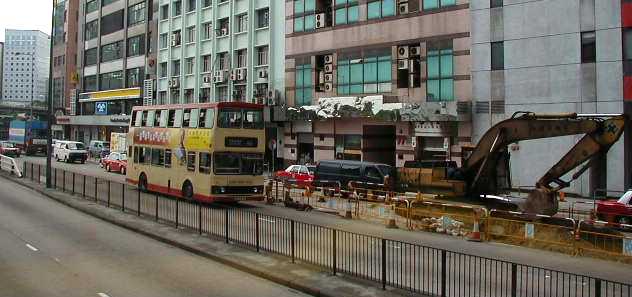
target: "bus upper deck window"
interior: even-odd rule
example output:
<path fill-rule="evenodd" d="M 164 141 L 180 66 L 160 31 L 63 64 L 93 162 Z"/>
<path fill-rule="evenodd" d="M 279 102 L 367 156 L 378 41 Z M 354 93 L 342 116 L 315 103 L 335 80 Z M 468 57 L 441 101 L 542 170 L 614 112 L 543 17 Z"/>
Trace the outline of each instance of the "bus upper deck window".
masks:
<path fill-rule="evenodd" d="M 167 125 L 169 117 L 169 110 L 161 110 L 161 113 L 159 123 L 159 127 L 167 127 Z"/>
<path fill-rule="evenodd" d="M 140 112 L 141 114 L 141 125 L 142 127 L 146 127 L 147 125 L 147 115 L 148 111 L 144 111 Z"/>
<path fill-rule="evenodd" d="M 205 109 L 207 110 L 200 115 L 200 119 L 203 119 L 204 123 L 203 124 L 203 128 L 213 128 L 214 126 L 215 114 L 214 109 Z"/>
<path fill-rule="evenodd" d="M 242 122 L 242 113 L 240 109 L 227 109 L 229 108 L 220 110 L 219 115 L 219 128 L 241 128 Z"/>
<path fill-rule="evenodd" d="M 190 111 L 190 119 L 188 127 L 192 128 L 196 128 L 198 127 L 199 121 L 200 109 L 193 109 L 191 110 Z"/>
<path fill-rule="evenodd" d="M 161 111 L 156 109 L 154 117 L 154 122 L 153 126 L 156 127 L 160 127 L 161 121 Z"/>
<path fill-rule="evenodd" d="M 190 127 L 191 115 L 191 110 L 189 109 L 184 109 L 183 114 L 183 120 L 182 127 Z"/>
<path fill-rule="evenodd" d="M 261 110 L 244 110 L 244 114 L 243 127 L 249 129 L 262 129 L 264 126 L 263 118 L 263 114 Z"/>
<path fill-rule="evenodd" d="M 140 127 L 142 122 L 142 111 L 135 111 L 135 115 L 134 126 L 136 127 Z"/>
<path fill-rule="evenodd" d="M 168 110 L 168 127 L 174 127 L 175 121 L 175 110 Z"/>
<path fill-rule="evenodd" d="M 174 127 L 178 128 L 182 127 L 183 110 L 181 109 L 177 109 L 179 110 L 175 110 L 175 116 L 173 128 Z"/>
<path fill-rule="evenodd" d="M 149 110 L 147 113 L 146 126 L 151 127 L 155 126 L 154 125 L 155 114 L 155 110 Z"/>

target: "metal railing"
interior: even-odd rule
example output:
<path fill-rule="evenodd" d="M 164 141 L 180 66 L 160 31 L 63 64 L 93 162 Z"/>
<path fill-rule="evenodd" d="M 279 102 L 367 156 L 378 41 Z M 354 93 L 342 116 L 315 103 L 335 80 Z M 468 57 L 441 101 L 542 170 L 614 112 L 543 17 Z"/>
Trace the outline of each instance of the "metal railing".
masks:
<path fill-rule="evenodd" d="M 22 177 L 22 173 L 15 159 L 4 155 L 0 154 L 0 171 L 7 171 L 21 178 Z"/>
<path fill-rule="evenodd" d="M 308 263 L 329 270 L 333 275 L 342 274 L 371 281 L 385 289 L 387 286 L 421 294 L 446 297 L 475 296 L 529 296 L 632 297 L 632 285 L 592 277 L 452 251 L 346 231 L 264 214 L 253 211 L 209 205 L 140 191 L 135 187 L 112 181 L 57 169 L 54 173 L 55 188 L 85 199 L 92 200 L 104 206 L 180 228 L 188 229 L 202 235 L 255 251 L 282 255 L 294 262 Z M 24 167 L 27 179 L 39 182 L 39 177 L 44 171 L 37 165 L 26 163 Z"/>

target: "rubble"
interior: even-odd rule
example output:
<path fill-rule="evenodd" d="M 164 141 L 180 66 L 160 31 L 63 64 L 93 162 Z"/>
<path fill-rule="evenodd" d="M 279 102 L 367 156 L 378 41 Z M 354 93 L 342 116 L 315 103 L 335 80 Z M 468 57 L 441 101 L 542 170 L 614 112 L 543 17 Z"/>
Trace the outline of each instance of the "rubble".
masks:
<path fill-rule="evenodd" d="M 465 236 L 470 232 L 464 229 L 464 223 L 453 219 L 447 216 L 443 216 L 438 218 L 426 218 L 422 219 L 422 225 L 426 227 L 429 230 L 438 233 L 443 233 L 454 236 Z"/>

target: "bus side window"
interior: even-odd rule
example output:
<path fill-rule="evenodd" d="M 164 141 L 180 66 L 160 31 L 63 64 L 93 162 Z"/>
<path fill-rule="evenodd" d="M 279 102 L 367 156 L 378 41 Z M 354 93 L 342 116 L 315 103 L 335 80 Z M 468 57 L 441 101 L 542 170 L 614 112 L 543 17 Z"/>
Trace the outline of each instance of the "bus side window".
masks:
<path fill-rule="evenodd" d="M 132 111 L 131 120 L 131 126 L 135 126 L 136 122 L 136 117 L 138 113 L 138 111 Z"/>
<path fill-rule="evenodd" d="M 147 113 L 146 126 L 151 127 L 153 127 L 154 126 L 155 110 L 148 110 Z"/>
<path fill-rule="evenodd" d="M 174 127 L 175 121 L 175 110 L 168 110 L 168 127 Z"/>
<path fill-rule="evenodd" d="M 138 113 L 141 113 L 141 125 L 142 127 L 146 127 L 147 125 L 147 117 L 148 111 L 142 111 Z"/>
<path fill-rule="evenodd" d="M 164 151 L 161 149 L 152 149 L 152 162 L 151 162 L 153 166 L 160 166 L 160 167 L 164 166 Z"/>
<path fill-rule="evenodd" d="M 134 155 L 136 154 L 132 155 L 132 146 L 129 146 L 126 153 L 127 153 L 128 160 L 131 157 L 136 156 Z"/>
<path fill-rule="evenodd" d="M 188 127 L 191 128 L 197 128 L 198 126 L 199 121 L 200 109 L 192 109 L 190 113 L 190 119 Z"/>
<path fill-rule="evenodd" d="M 191 114 L 191 110 L 189 109 L 184 109 L 183 112 L 183 120 L 182 127 L 187 128 L 190 126 Z"/>
<path fill-rule="evenodd" d="M 153 126 L 156 127 L 160 127 L 161 121 L 161 111 L 156 109 L 154 118 L 154 122 Z"/>
<path fill-rule="evenodd" d="M 142 111 L 135 111 L 135 119 L 134 126 L 136 127 L 140 127 L 142 122 Z"/>
<path fill-rule="evenodd" d="M 152 149 L 150 148 L 144 148 L 144 164 L 149 165 L 151 164 L 151 155 Z"/>
<path fill-rule="evenodd" d="M 196 153 L 194 152 L 188 152 L 187 155 L 187 170 L 190 171 L 194 172 L 195 171 L 196 163 Z"/>
<path fill-rule="evenodd" d="M 199 157 L 199 163 L 198 168 L 199 166 L 199 172 L 205 174 L 210 174 L 211 172 L 211 165 L 212 160 L 211 155 L 210 153 L 206 153 L 200 152 Z"/>
<path fill-rule="evenodd" d="M 164 165 L 166 168 L 170 168 L 171 166 L 171 151 L 170 149 L 166 149 L 164 155 Z"/>
<path fill-rule="evenodd" d="M 137 158 L 137 163 L 141 164 L 145 163 L 145 155 L 144 148 L 142 147 L 137 147 L 137 149 L 138 149 L 136 154 Z"/>
<path fill-rule="evenodd" d="M 182 124 L 183 110 L 179 109 L 177 110 L 175 110 L 175 116 L 174 123 L 173 127 L 178 128 L 182 127 Z"/>
<path fill-rule="evenodd" d="M 139 147 L 133 147 L 133 162 L 137 164 L 138 162 L 139 164 Z"/>
<path fill-rule="evenodd" d="M 204 119 L 204 128 L 212 128 L 214 127 L 215 115 L 214 109 L 206 109 L 206 111 L 203 116 L 201 116 L 199 117 Z"/>
<path fill-rule="evenodd" d="M 159 127 L 163 127 L 163 128 L 167 127 L 167 125 L 169 118 L 169 110 L 161 110 L 161 114 L 160 118 Z"/>

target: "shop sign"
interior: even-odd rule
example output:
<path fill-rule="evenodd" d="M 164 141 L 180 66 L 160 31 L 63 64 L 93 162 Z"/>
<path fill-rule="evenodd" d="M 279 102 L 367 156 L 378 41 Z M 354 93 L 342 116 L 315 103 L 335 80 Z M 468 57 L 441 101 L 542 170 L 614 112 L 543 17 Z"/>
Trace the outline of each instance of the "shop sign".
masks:
<path fill-rule="evenodd" d="M 129 123 L 130 119 L 130 116 L 122 115 L 124 116 L 114 116 L 110 118 L 110 122 L 119 123 Z"/>
<path fill-rule="evenodd" d="M 414 130 L 415 132 L 415 136 L 424 137 L 447 137 L 456 135 L 456 127 L 454 122 L 444 122 L 429 121 L 425 122 L 415 122 L 415 126 Z"/>
<path fill-rule="evenodd" d="M 134 144 L 159 145 L 165 145 L 169 144 L 170 139 L 170 135 L 169 130 L 162 128 L 151 128 L 147 129 L 134 129 Z"/>
<path fill-rule="evenodd" d="M 98 115 L 107 115 L 107 102 L 96 102 L 95 105 L 95 114 Z"/>
<path fill-rule="evenodd" d="M 70 118 L 68 117 L 55 117 L 56 121 L 58 124 L 63 123 L 70 123 Z"/>

